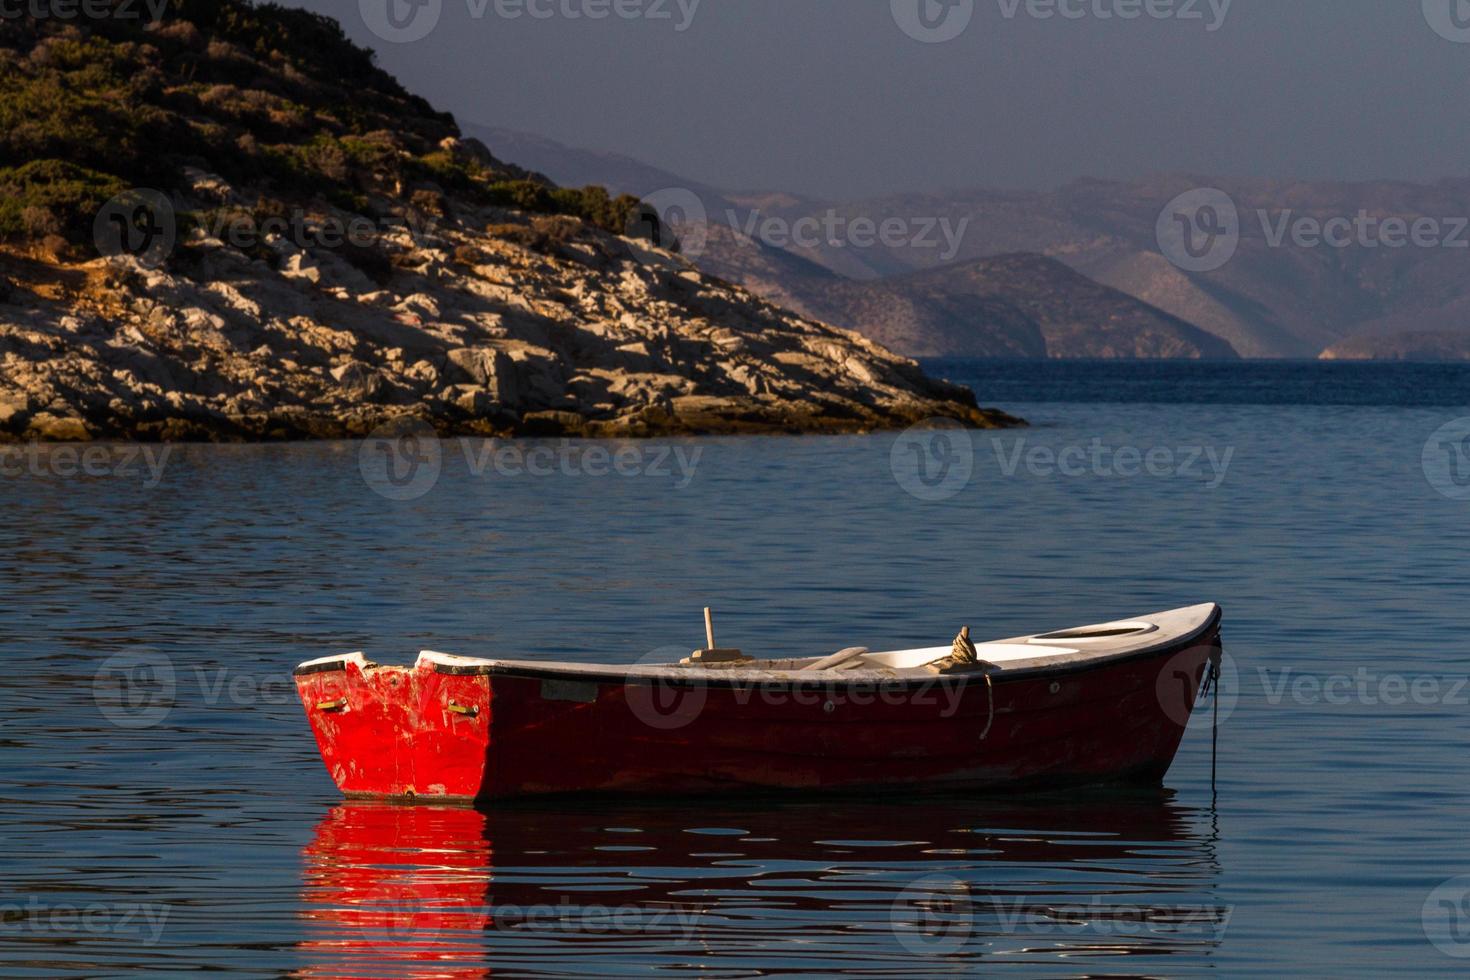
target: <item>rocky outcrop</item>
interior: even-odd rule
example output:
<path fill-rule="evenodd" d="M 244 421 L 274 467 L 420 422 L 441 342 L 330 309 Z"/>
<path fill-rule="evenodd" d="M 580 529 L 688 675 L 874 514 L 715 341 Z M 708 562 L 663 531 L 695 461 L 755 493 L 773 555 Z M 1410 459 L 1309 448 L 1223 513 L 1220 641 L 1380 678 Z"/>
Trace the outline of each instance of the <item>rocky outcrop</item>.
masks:
<path fill-rule="evenodd" d="M 869 340 L 775 308 L 628 233 L 662 241 L 662 228 L 633 197 L 613 197 L 600 187 L 564 188 L 502 159 L 389 75 L 329 17 L 276 4 L 210 0 L 172 4 L 147 23 L 106 1 L 79 23 L 30 10 L 0 19 L 6 126 L 0 126 L 0 439 L 274 439 L 355 436 L 397 420 L 422 418 L 444 433 L 640 435 L 706 432 L 844 432 L 905 425 L 939 415 L 980 427 L 1014 421 L 979 409 L 969 390 L 938 381 Z"/>
<path fill-rule="evenodd" d="M 845 432 L 904 426 L 937 416 L 985 427 L 1015 422 L 1001 413 L 980 410 L 969 390 L 929 378 L 913 363 L 860 336 L 781 310 L 642 241 L 612 235 L 573 218 L 458 206 L 455 214 L 426 229 L 403 225 L 383 231 L 370 246 L 378 260 L 319 245 L 302 246 L 277 233 L 244 250 L 197 230 L 177 247 L 166 268 L 149 268 L 130 256 L 70 265 L 13 251 L 0 256 L 0 433 L 9 438 L 250 439 L 325 438 L 361 435 L 397 418 L 421 418 L 445 433 L 641 436 L 672 433 Z M 223 177 L 196 172 L 193 192 L 229 196 Z"/>
<path fill-rule="evenodd" d="M 1470 332 L 1436 331 L 1410 331 L 1401 333 L 1382 335 L 1365 335 L 1349 338 L 1329 348 L 1320 355 L 1321 360 L 1390 360 L 1420 362 L 1470 361 Z"/>

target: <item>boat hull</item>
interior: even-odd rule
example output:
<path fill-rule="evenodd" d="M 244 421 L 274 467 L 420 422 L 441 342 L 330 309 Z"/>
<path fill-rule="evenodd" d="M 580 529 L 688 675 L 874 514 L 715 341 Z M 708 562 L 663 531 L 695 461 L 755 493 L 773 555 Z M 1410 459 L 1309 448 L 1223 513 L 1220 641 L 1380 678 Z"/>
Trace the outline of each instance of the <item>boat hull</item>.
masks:
<path fill-rule="evenodd" d="M 715 672 L 688 672 L 676 679 L 636 677 L 607 667 L 605 675 L 502 666 L 456 669 L 423 662 L 412 668 L 381 667 L 350 661 L 298 673 L 297 684 L 327 769 L 345 796 L 466 803 L 505 798 L 576 793 L 643 794 L 759 793 L 778 790 L 859 791 L 886 788 L 963 791 L 1108 782 L 1161 782 L 1177 751 L 1205 671 L 1220 648 L 1218 620 L 1185 642 L 1136 655 L 1046 669 L 880 680 L 790 676 L 753 682 L 723 679 Z"/>

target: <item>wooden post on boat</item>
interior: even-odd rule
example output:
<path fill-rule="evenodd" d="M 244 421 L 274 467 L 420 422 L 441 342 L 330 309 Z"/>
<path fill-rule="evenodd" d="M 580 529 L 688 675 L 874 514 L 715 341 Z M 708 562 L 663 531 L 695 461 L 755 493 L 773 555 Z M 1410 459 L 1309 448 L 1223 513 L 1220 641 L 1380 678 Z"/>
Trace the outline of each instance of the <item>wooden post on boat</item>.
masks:
<path fill-rule="evenodd" d="M 739 662 L 747 659 L 741 650 L 730 648 L 724 649 L 715 647 L 715 643 L 711 607 L 704 607 L 704 615 L 707 647 L 696 651 L 683 662 L 687 665 L 704 665 Z"/>

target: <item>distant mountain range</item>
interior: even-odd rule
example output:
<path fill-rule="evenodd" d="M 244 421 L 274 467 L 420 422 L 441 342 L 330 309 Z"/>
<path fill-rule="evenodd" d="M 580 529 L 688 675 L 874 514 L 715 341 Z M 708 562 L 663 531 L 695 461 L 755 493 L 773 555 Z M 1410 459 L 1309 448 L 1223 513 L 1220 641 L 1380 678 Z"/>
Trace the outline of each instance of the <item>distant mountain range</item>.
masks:
<path fill-rule="evenodd" d="M 569 185 L 595 183 L 642 197 L 667 188 L 684 188 L 699 197 L 711 226 L 699 263 L 709 271 L 802 312 L 861 331 L 909 355 L 990 355 L 1081 357 L 1317 357 L 1459 359 L 1470 357 L 1470 278 L 1463 274 L 1470 251 L 1470 178 L 1423 185 L 1398 182 L 1277 182 L 1169 174 L 1134 182 L 1080 180 L 1052 192 L 972 190 L 848 201 L 821 201 L 789 193 L 737 193 L 710 187 L 624 156 L 577 149 L 522 132 L 467 126 L 497 152 Z M 1217 188 L 1238 208 L 1239 241 L 1231 260 L 1211 271 L 1186 271 L 1162 255 L 1156 230 L 1163 208 L 1177 196 L 1197 188 Z M 940 247 L 918 247 L 904 237 L 854 246 L 850 236 L 815 235 L 772 241 L 761 228 L 791 229 L 805 220 L 807 228 L 922 227 L 932 223 L 956 233 Z"/>
<path fill-rule="evenodd" d="M 742 284 L 771 301 L 818 320 L 856 329 L 887 347 L 917 357 L 1168 357 L 1234 359 L 1237 355 L 1229 343 L 1122 292 L 1094 282 L 1060 262 L 1037 253 L 1013 253 L 868 280 L 849 279 L 804 258 L 739 237 L 726 226 L 712 225 L 699 264 L 711 274 Z"/>

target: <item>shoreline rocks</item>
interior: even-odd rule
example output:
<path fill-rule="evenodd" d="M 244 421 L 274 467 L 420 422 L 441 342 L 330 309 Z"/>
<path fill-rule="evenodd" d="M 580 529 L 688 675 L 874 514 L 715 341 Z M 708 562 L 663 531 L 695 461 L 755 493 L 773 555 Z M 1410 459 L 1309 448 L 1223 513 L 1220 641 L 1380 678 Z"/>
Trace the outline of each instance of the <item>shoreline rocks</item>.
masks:
<path fill-rule="evenodd" d="M 0 440 L 262 441 L 364 437 L 396 419 L 420 418 L 445 435 L 640 437 L 693 434 L 844 433 L 908 427 L 929 418 L 948 418 L 978 428 L 1023 424 L 1001 412 L 980 409 L 969 389 L 930 378 L 915 364 L 860 336 L 779 309 L 722 280 L 701 274 L 677 255 L 567 219 L 548 230 L 548 219 L 499 208 L 456 209 L 456 217 L 415 232 L 410 221 L 383 231 L 373 246 L 392 274 L 371 280 L 341 250 L 271 238 L 249 254 L 198 232 L 178 245 L 166 269 L 153 269 L 128 256 L 71 264 L 0 250 L 0 346 Z M 216 192 L 221 178 L 200 175 Z"/>

